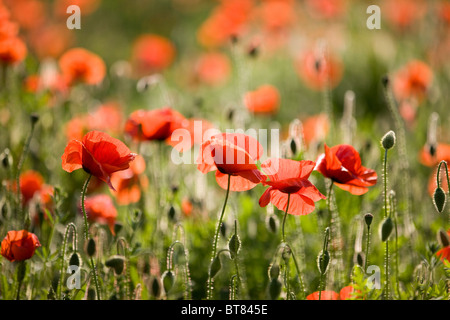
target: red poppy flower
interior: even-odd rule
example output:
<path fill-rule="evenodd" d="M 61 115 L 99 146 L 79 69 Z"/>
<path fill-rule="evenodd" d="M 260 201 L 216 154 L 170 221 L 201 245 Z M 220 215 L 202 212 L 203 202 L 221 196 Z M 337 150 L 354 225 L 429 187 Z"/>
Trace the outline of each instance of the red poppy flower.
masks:
<path fill-rule="evenodd" d="M 0 63 L 8 65 L 17 64 L 25 59 L 27 53 L 27 49 L 24 43 L 20 38 L 16 37 L 9 37 L 0 41 Z"/>
<path fill-rule="evenodd" d="M 125 132 L 131 136 L 134 140 L 141 141 L 150 141 L 155 140 L 160 141 L 164 141 L 172 146 L 179 145 L 179 143 L 171 140 L 172 133 L 177 129 L 189 127 L 188 120 L 178 112 L 168 107 L 163 107 L 165 108 L 150 110 L 137 110 L 130 115 L 125 125 Z M 193 143 L 192 138 L 191 140 L 181 144 L 181 151 L 191 147 Z"/>
<path fill-rule="evenodd" d="M 62 156 L 62 167 L 65 171 L 70 172 L 82 168 L 88 173 L 95 176 L 108 184 L 111 189 L 115 190 L 111 183 L 110 177 L 113 172 L 124 170 L 129 168 L 129 163 L 134 160 L 136 154 L 131 152 L 122 142 L 112 137 L 105 133 L 97 131 L 91 131 L 85 135 L 81 141 L 77 140 L 73 140 L 68 143 Z"/>
<path fill-rule="evenodd" d="M 386 19 L 394 26 L 401 30 L 407 29 L 412 26 L 420 20 L 426 13 L 427 9 L 427 5 L 426 1 L 420 0 L 401 0 L 393 1 L 387 0 L 382 5 L 381 10 L 385 15 Z"/>
<path fill-rule="evenodd" d="M 197 61 L 195 71 L 197 79 L 202 83 L 207 85 L 214 86 L 224 84 L 229 77 L 231 68 L 229 59 L 226 55 L 219 52 L 211 52 L 202 54 Z"/>
<path fill-rule="evenodd" d="M 261 4 L 259 10 L 259 14 L 264 25 L 267 30 L 274 32 L 278 32 L 291 26 L 295 20 L 295 13 L 294 2 L 288 1 L 266 1 Z"/>
<path fill-rule="evenodd" d="M 315 90 L 323 90 L 328 85 L 332 88 L 336 87 L 342 79 L 343 70 L 343 66 L 341 62 L 331 55 L 320 54 L 313 51 L 307 51 L 297 63 L 297 72 L 304 81 L 307 86 Z"/>
<path fill-rule="evenodd" d="M 205 173 L 216 170 L 216 180 L 220 187 L 227 190 L 228 182 L 228 175 L 230 175 L 230 191 L 244 191 L 249 190 L 256 186 L 263 178 L 255 163 L 262 155 L 263 149 L 260 143 L 252 137 L 241 133 L 223 133 L 214 136 L 209 140 L 203 143 L 197 160 L 198 168 L 202 173 Z"/>
<path fill-rule="evenodd" d="M 1 244 L 1 255 L 7 259 L 12 262 L 17 261 L 21 261 L 29 259 L 34 255 L 36 248 L 41 246 L 41 245 L 36 235 L 26 230 L 21 230 L 19 231 L 9 231 L 6 236 L 3 240 Z"/>
<path fill-rule="evenodd" d="M 354 291 L 355 293 L 355 288 L 351 285 L 350 285 L 341 289 L 339 296 L 340 296 L 340 300 L 348 300 L 352 298 L 353 296 Z"/>
<path fill-rule="evenodd" d="M 332 180 L 336 186 L 355 195 L 360 195 L 364 194 L 368 191 L 368 187 L 375 185 L 377 181 L 377 175 L 374 170 L 366 168 L 361 165 L 361 160 L 358 152 L 351 145 L 339 145 L 329 148 L 325 143 L 325 153 L 319 156 L 317 161 L 316 170 L 326 177 Z"/>
<path fill-rule="evenodd" d="M 132 51 L 133 51 L 131 60 L 137 74 L 140 76 L 162 71 L 171 65 L 175 57 L 175 47 L 169 39 L 158 35 L 151 34 L 147 34 L 139 37 L 134 44 Z"/>
<path fill-rule="evenodd" d="M 36 54 L 38 58 L 42 60 L 49 57 L 57 59 L 61 54 L 69 48 L 74 41 L 73 33 L 67 27 L 65 23 L 63 24 L 51 24 L 40 27 L 39 28 L 30 30 L 31 31 L 28 35 L 29 41 L 30 46 Z"/>
<path fill-rule="evenodd" d="M 314 202 L 318 201 L 325 198 L 313 184 L 308 179 L 315 166 L 314 161 L 298 161 L 287 159 L 269 159 L 262 164 L 261 168 L 270 180 L 270 181 L 265 180 L 262 184 L 271 186 L 263 194 L 259 201 L 260 207 L 266 207 L 271 201 L 279 210 L 286 211 L 288 198 L 290 196 L 288 214 L 299 215 L 305 215 L 310 213 L 314 210 L 315 206 Z"/>
<path fill-rule="evenodd" d="M 257 114 L 273 114 L 277 112 L 279 108 L 280 102 L 280 96 L 279 92 L 277 88 L 271 85 L 262 85 L 257 90 L 246 93 L 244 97 L 244 101 L 245 105 L 250 112 Z"/>
<path fill-rule="evenodd" d="M 112 200 L 109 196 L 101 194 L 103 195 L 99 195 L 91 196 L 86 198 L 84 203 L 87 217 L 90 222 L 96 222 L 102 224 L 107 224 L 114 235 L 114 227 L 117 216 L 117 211 Z"/>
<path fill-rule="evenodd" d="M 71 5 L 77 5 L 80 9 L 82 15 L 87 15 L 91 14 L 97 10 L 100 4 L 101 0 L 58 0 L 54 2 L 54 11 L 58 16 L 63 18 L 66 19 L 67 17 L 67 8 Z"/>
<path fill-rule="evenodd" d="M 43 24 L 47 19 L 46 14 L 46 10 L 45 5 L 42 1 L 34 0 L 15 0 L 7 2 L 11 10 L 11 15 L 12 19 L 18 22 L 23 29 L 31 30 L 32 28 L 37 28 Z"/>
<path fill-rule="evenodd" d="M 100 83 L 106 75 L 106 67 L 104 61 L 97 55 L 83 48 L 74 48 L 63 54 L 59 60 L 59 65 L 64 78 L 71 85 L 79 81 L 91 85 L 95 85 Z"/>
<path fill-rule="evenodd" d="M 32 170 L 30 170 L 21 174 L 19 179 L 20 183 L 21 192 L 23 199 L 23 205 L 27 204 L 34 196 L 36 192 L 40 191 L 43 186 L 44 180 L 40 173 Z"/>
<path fill-rule="evenodd" d="M 442 261 L 446 260 L 450 262 L 450 246 L 448 246 L 441 248 L 436 254 L 436 256 L 440 258 Z M 447 232 L 449 237 L 450 237 L 450 228 Z"/>
<path fill-rule="evenodd" d="M 339 300 L 339 294 L 333 291 L 322 291 L 321 294 L 321 300 Z M 306 296 L 307 300 L 319 300 L 319 291 L 318 291 Z"/>
<path fill-rule="evenodd" d="M 183 198 L 182 202 L 181 203 L 181 207 L 182 213 L 186 216 L 191 216 L 191 215 L 193 211 L 193 205 L 191 201 L 187 198 Z"/>
<path fill-rule="evenodd" d="M 316 17 L 324 18 L 325 19 L 329 19 L 342 16 L 346 11 L 346 4 L 344 0 L 307 0 L 306 3 L 312 14 Z"/>
<path fill-rule="evenodd" d="M 424 165 L 429 167 L 433 167 L 439 164 L 439 162 L 443 160 L 447 162 L 450 162 L 450 144 L 438 143 L 434 155 L 431 154 L 427 145 L 423 147 L 419 154 L 419 161 Z"/>
<path fill-rule="evenodd" d="M 139 201 L 141 197 L 141 190 L 146 188 L 148 185 L 148 180 L 145 175 L 141 175 L 145 170 L 146 166 L 143 156 L 137 155 L 134 161 L 130 163 L 130 167 L 128 169 L 114 173 L 112 174 L 111 181 L 116 187 L 116 192 L 114 192 L 118 203 L 122 205 L 126 205 L 131 203 L 135 203 Z"/>
<path fill-rule="evenodd" d="M 429 66 L 423 62 L 415 60 L 413 60 L 406 65 L 395 74 L 393 80 L 393 92 L 398 101 L 410 99 L 414 99 L 418 102 L 420 102 L 424 99 L 428 92 L 430 87 L 433 76 L 433 74 Z"/>

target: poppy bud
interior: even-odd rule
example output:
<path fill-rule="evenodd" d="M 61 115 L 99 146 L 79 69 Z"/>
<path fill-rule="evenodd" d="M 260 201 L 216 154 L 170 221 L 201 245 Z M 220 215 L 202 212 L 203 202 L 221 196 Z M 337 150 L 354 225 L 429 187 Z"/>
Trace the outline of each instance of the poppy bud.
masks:
<path fill-rule="evenodd" d="M 328 267 L 330 259 L 330 256 L 328 251 L 326 250 L 325 252 L 321 251 L 321 252 L 318 257 L 317 261 L 317 265 L 320 273 L 323 275 L 327 272 Z"/>
<path fill-rule="evenodd" d="M 116 222 L 114 225 L 114 232 L 116 236 L 122 229 L 123 227 L 124 226 L 120 223 Z"/>
<path fill-rule="evenodd" d="M 384 243 L 388 239 L 391 234 L 393 230 L 394 225 L 392 219 L 389 217 L 387 217 L 383 222 L 381 228 L 381 239 Z"/>
<path fill-rule="evenodd" d="M 293 155 L 296 155 L 297 153 L 297 144 L 295 140 L 296 139 L 291 138 L 290 143 L 290 149 Z"/>
<path fill-rule="evenodd" d="M 158 278 L 156 277 L 154 277 L 152 282 L 151 289 L 151 294 L 156 298 L 158 298 L 160 296 L 161 290 L 161 286 Z"/>
<path fill-rule="evenodd" d="M 123 256 L 118 255 L 114 255 L 110 257 L 105 263 L 106 266 L 114 269 L 115 273 L 118 275 L 122 274 L 122 273 L 124 269 L 124 264 L 125 260 Z"/>
<path fill-rule="evenodd" d="M 276 300 L 279 296 L 281 292 L 282 286 L 282 284 L 278 278 L 273 278 L 270 282 L 269 287 L 269 291 L 270 297 L 272 300 Z"/>
<path fill-rule="evenodd" d="M 175 277 L 172 271 L 171 271 L 168 270 L 163 273 L 162 278 L 164 289 L 166 293 L 168 293 L 174 285 Z"/>
<path fill-rule="evenodd" d="M 12 166 L 13 162 L 12 157 L 8 148 L 7 147 L 1 155 L 1 161 L 4 168 L 7 169 Z"/>
<path fill-rule="evenodd" d="M 224 222 L 222 222 L 220 226 L 220 230 L 222 237 L 225 237 L 226 235 L 226 226 Z"/>
<path fill-rule="evenodd" d="M 270 215 L 268 219 L 268 226 L 269 230 L 273 233 L 276 233 L 277 229 L 277 219 L 275 215 Z"/>
<path fill-rule="evenodd" d="M 433 158 L 436 154 L 437 148 L 436 144 L 429 144 L 428 149 L 429 153 Z"/>
<path fill-rule="evenodd" d="M 381 141 L 381 143 L 384 149 L 387 150 L 388 150 L 394 147 L 396 141 L 396 137 L 394 132 L 391 130 L 384 135 Z"/>
<path fill-rule="evenodd" d="M 90 238 L 88 241 L 87 245 L 86 250 L 87 255 L 90 257 L 94 256 L 96 252 L 96 244 L 93 238 Z"/>
<path fill-rule="evenodd" d="M 280 267 L 276 262 L 269 267 L 269 278 L 272 279 L 277 279 L 279 277 L 280 271 Z"/>
<path fill-rule="evenodd" d="M 219 256 L 216 256 L 211 263 L 209 273 L 211 278 L 214 278 L 221 269 L 222 267 L 221 262 Z"/>
<path fill-rule="evenodd" d="M 78 266 L 79 268 L 80 264 L 80 258 L 78 253 L 76 252 L 74 252 L 71 256 L 69 261 L 69 265 L 72 266 Z"/>
<path fill-rule="evenodd" d="M 32 125 L 34 126 L 37 122 L 39 119 L 39 115 L 36 113 L 32 113 L 30 116 L 30 120 Z"/>
<path fill-rule="evenodd" d="M 228 247 L 230 252 L 230 256 L 233 261 L 236 257 L 238 253 L 240 248 L 241 242 L 238 235 L 236 234 L 234 234 L 230 239 L 228 243 Z"/>
<path fill-rule="evenodd" d="M 171 221 L 174 221 L 175 219 L 176 211 L 175 213 L 175 208 L 172 206 L 171 206 L 168 212 L 168 216 Z"/>
<path fill-rule="evenodd" d="M 96 300 L 96 294 L 95 289 L 91 288 L 89 288 L 87 294 L 87 300 Z"/>
<path fill-rule="evenodd" d="M 437 187 L 439 188 L 436 188 L 433 196 L 434 204 L 438 212 L 441 213 L 443 212 L 446 202 L 446 195 L 442 188 L 441 187 Z"/>
<path fill-rule="evenodd" d="M 360 267 L 364 266 L 365 256 L 363 252 L 358 252 L 356 255 L 356 261 L 357 265 L 362 266 Z"/>
<path fill-rule="evenodd" d="M 442 247 L 446 247 L 450 246 L 450 240 L 448 234 L 444 231 L 446 230 L 440 229 L 437 234 L 438 241 L 439 243 Z"/>
<path fill-rule="evenodd" d="M 365 222 L 368 228 L 370 228 L 371 224 L 373 220 L 373 215 L 371 213 L 367 213 L 364 217 Z"/>

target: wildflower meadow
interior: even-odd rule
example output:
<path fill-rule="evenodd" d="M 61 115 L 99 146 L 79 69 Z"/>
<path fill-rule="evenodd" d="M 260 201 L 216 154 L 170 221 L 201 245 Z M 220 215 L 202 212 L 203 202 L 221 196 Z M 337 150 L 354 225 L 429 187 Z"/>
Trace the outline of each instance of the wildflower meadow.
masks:
<path fill-rule="evenodd" d="M 450 133 L 447 124 L 450 119 L 450 2 L 417 0 L 157 0 L 134 1 L 104 0 L 0 0 L 0 242 L 0 300 L 177 300 L 188 301 L 349 300 L 450 300 L 450 228 L 449 189 Z M 268 314 L 271 304 L 204 309 L 185 303 L 176 314 Z"/>

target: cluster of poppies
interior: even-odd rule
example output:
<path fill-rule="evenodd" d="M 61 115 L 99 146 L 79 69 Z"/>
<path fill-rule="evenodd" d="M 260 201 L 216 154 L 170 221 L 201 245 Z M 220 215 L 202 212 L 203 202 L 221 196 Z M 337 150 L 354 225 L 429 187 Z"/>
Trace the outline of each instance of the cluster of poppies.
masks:
<path fill-rule="evenodd" d="M 288 214 L 303 215 L 311 213 L 315 207 L 314 202 L 325 198 L 313 184 L 308 180 L 311 173 L 315 169 L 331 180 L 339 187 L 353 194 L 358 195 L 366 193 L 369 187 L 375 185 L 377 181 L 377 175 L 375 171 L 362 166 L 360 157 L 357 151 L 350 145 L 340 145 L 330 148 L 325 145 L 325 153 L 319 156 L 317 162 L 306 160 L 299 161 L 287 159 L 268 159 L 261 164 L 262 174 L 256 164 L 263 154 L 263 148 L 257 140 L 250 136 L 237 133 L 230 134 L 224 133 L 213 136 L 210 140 L 203 142 L 198 160 L 198 169 L 203 173 L 215 171 L 216 181 L 220 187 L 234 191 L 245 191 L 253 188 L 260 183 L 269 187 L 260 198 L 259 203 L 262 207 L 267 206 L 270 202 L 283 211 L 289 210 Z M 290 197 L 290 203 L 287 209 L 288 197 Z"/>

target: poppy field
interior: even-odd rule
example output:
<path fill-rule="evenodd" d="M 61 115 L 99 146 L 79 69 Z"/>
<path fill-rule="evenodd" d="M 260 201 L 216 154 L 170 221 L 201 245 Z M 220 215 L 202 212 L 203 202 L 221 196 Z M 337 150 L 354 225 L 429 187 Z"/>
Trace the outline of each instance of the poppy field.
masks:
<path fill-rule="evenodd" d="M 0 0 L 0 242 L 0 300 L 450 300 L 450 215 L 447 201 L 449 190 L 450 133 L 446 124 L 450 117 L 450 1 L 442 0 L 355 1 L 349 0 L 176 0 L 154 1 L 78 0 Z"/>

